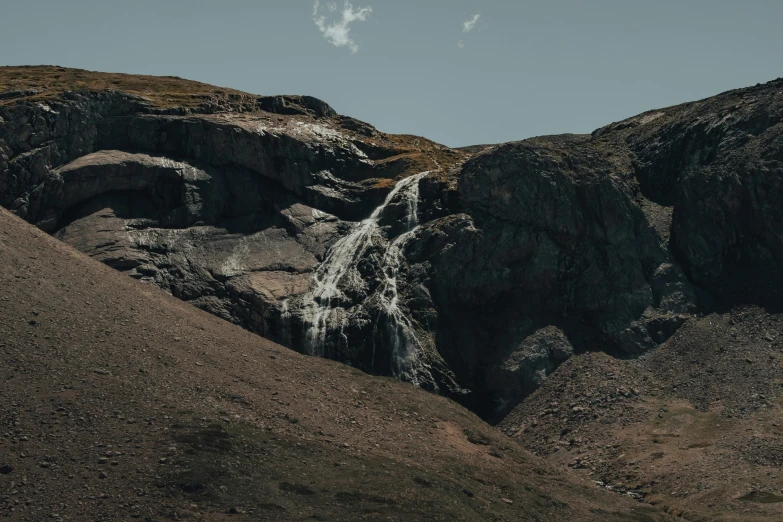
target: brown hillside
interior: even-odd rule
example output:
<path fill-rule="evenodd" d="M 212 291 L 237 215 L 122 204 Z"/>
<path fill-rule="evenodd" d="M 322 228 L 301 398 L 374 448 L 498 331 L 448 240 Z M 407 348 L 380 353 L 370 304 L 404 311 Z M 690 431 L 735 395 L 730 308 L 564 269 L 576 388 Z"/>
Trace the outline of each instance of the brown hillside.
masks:
<path fill-rule="evenodd" d="M 388 379 L 374 378 L 333 362 L 301 356 L 200 311 L 148 285 L 138 283 L 64 245 L 5 211 L 0 210 L 0 459 L 0 517 L 11 520 L 621 520 L 653 521 L 666 519 L 656 510 L 557 472 L 450 401 Z"/>
<path fill-rule="evenodd" d="M 571 469 L 614 490 L 633 494 L 689 521 L 783 521 L 783 411 L 783 371 L 780 334 L 783 329 L 783 317 L 755 307 L 739 307 L 730 312 L 691 319 L 666 343 L 641 360 L 619 360 L 605 354 L 589 353 L 573 357 L 552 374 L 545 384 L 502 421 L 501 428 L 529 449 L 565 469 Z"/>

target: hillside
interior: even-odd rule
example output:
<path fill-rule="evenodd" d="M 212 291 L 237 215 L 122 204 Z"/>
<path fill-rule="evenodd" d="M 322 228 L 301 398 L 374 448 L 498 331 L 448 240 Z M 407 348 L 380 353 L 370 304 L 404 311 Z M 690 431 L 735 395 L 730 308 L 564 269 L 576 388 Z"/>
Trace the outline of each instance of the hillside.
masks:
<path fill-rule="evenodd" d="M 3 427 L 0 441 L 0 517 L 12 520 L 390 520 L 665 520 L 656 511 L 557 472 L 456 404 L 387 378 L 374 378 L 340 364 L 298 355 L 107 268 L 0 209 L 0 380 L 4 383 L 0 411 Z"/>
<path fill-rule="evenodd" d="M 774 521 L 783 519 L 783 410 L 783 371 L 780 333 L 783 329 L 783 316 L 752 307 L 739 307 L 727 314 L 711 314 L 690 321 L 649 356 L 636 360 L 619 360 L 603 354 L 589 353 L 572 358 L 555 371 L 541 388 L 503 419 L 500 428 L 535 453 L 560 466 L 620 492 L 629 493 L 691 521 Z"/>
<path fill-rule="evenodd" d="M 107 330 L 137 341 L 132 346 L 158 345 L 165 372 L 186 371 L 179 384 L 155 381 L 193 416 L 173 422 L 166 434 L 191 429 L 170 445 L 197 456 L 236 450 L 257 459 L 230 472 L 231 484 L 193 478 L 172 482 L 162 473 L 154 480 L 178 499 L 183 486 L 217 512 L 250 499 L 231 500 L 240 477 L 276 476 L 264 495 L 274 490 L 281 516 L 344 516 L 345 499 L 400 518 L 433 516 L 435 504 L 453 506 L 439 514 L 502 520 L 524 503 L 532 519 L 562 516 L 567 503 L 570 517 L 603 516 L 592 503 L 623 494 L 687 520 L 780 520 L 783 516 L 781 385 L 783 247 L 783 79 L 671 107 L 649 111 L 583 135 L 544 136 L 517 142 L 452 149 L 413 135 L 388 135 L 311 97 L 254 95 L 174 78 L 101 73 L 48 67 L 0 67 L 0 204 L 42 231 L 128 277 L 91 265 L 120 288 L 143 288 L 147 299 L 165 299 L 154 315 L 131 322 L 142 310 L 112 293 Z M 367 489 L 358 461 L 335 458 L 354 449 L 395 459 L 423 489 L 390 479 L 393 503 L 378 490 L 326 486 L 338 473 Z M 220 396 L 187 378 L 224 368 L 243 390 Z M 339 464 L 307 475 L 283 476 L 278 468 L 288 450 L 291 464 L 323 457 Z M 213 336 L 176 332 L 165 311 L 169 308 L 216 329 Z M 276 358 L 250 356 L 242 343 L 271 347 L 268 340 L 303 354 L 345 363 L 346 368 L 271 348 Z M 598 501 L 596 490 L 555 484 L 574 473 L 615 493 Z M 215 478 L 215 460 L 181 464 L 181 469 Z M 108 363 L 90 362 L 90 386 L 113 373 Z M 128 386 L 152 373 L 142 351 Z M 44 324 L 34 316 L 11 326 L 36 334 Z M 290 436 L 259 440 L 253 429 L 262 425 Z M 444 442 L 467 452 L 459 459 L 440 451 Z M 317 514 L 298 506 L 326 505 L 338 510 Z M 84 326 L 82 332 L 99 344 L 102 330 Z M 478 416 L 520 443 L 518 447 L 478 420 Z M 480 476 L 481 493 L 458 483 Z M 352 411 L 332 419 L 322 404 Z M 441 474 L 441 484 L 420 476 L 425 468 Z M 51 277 L 96 281 L 68 271 Z M 70 282 L 72 292 L 92 291 L 91 285 Z M 42 279 L 24 274 L 31 293 Z M 523 446 L 555 466 L 525 456 Z M 435 393 L 426 396 L 396 379 Z M 197 313 L 195 307 L 236 327 Z M 17 357 L 14 368 L 29 368 Z"/>

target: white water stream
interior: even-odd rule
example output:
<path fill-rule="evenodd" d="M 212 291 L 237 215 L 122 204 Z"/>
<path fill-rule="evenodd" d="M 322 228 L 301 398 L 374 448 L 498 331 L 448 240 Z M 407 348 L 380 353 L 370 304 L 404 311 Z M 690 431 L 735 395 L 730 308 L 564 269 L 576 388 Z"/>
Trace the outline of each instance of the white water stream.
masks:
<path fill-rule="evenodd" d="M 361 222 L 347 235 L 336 242 L 329 251 L 325 260 L 315 272 L 313 289 L 303 299 L 303 317 L 305 329 L 305 344 L 310 355 L 324 356 L 326 337 L 329 331 L 342 331 L 348 318 L 345 307 L 353 306 L 340 287 L 356 287 L 364 284 L 356 265 L 373 241 L 373 236 L 380 233 L 378 222 L 386 207 L 398 198 L 402 198 L 407 207 L 407 232 L 398 237 L 388 245 L 383 260 L 384 280 L 378 291 L 379 303 L 388 320 L 389 350 L 392 355 L 392 376 L 417 384 L 423 374 L 431 378 L 427 369 L 421 364 L 418 354 L 420 345 L 411 322 L 398 306 L 397 278 L 404 255 L 404 247 L 418 224 L 417 211 L 419 195 L 419 181 L 430 172 L 424 172 L 399 181 L 389 193 L 382 204 L 374 210 L 370 217 Z"/>

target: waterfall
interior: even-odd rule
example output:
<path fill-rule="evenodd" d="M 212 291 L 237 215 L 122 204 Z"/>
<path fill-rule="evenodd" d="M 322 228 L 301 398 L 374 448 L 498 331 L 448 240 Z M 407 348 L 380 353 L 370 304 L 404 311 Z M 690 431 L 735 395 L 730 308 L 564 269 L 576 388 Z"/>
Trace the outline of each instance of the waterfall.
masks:
<path fill-rule="evenodd" d="M 418 351 L 420 344 L 411 322 L 398 306 L 397 276 L 404 257 L 404 246 L 418 227 L 416 226 L 394 240 L 389 247 L 384 257 L 383 264 L 385 278 L 378 295 L 381 308 L 386 317 L 390 344 L 389 348 L 392 355 L 392 375 L 400 379 L 420 385 L 421 372 L 431 379 L 428 371 L 425 371 Z"/>
<path fill-rule="evenodd" d="M 386 315 L 389 343 L 389 350 L 392 355 L 392 373 L 395 377 L 418 384 L 420 373 L 430 374 L 420 362 L 418 356 L 419 341 L 416 337 L 412 323 L 398 307 L 397 277 L 404 255 L 404 248 L 418 224 L 417 211 L 419 195 L 419 181 L 430 172 L 425 172 L 400 180 L 386 197 L 383 203 L 373 211 L 369 218 L 356 225 L 350 233 L 336 242 L 314 274 L 313 288 L 303 299 L 302 315 L 304 323 L 306 349 L 310 355 L 324 356 L 326 340 L 329 330 L 342 332 L 347 318 L 347 311 L 353 304 L 341 288 L 359 287 L 365 283 L 355 265 L 373 243 L 373 237 L 380 234 L 379 220 L 387 206 L 399 197 L 405 203 L 407 231 L 388 244 L 384 253 L 382 270 L 384 279 L 377 292 L 378 300 L 382 313 Z"/>

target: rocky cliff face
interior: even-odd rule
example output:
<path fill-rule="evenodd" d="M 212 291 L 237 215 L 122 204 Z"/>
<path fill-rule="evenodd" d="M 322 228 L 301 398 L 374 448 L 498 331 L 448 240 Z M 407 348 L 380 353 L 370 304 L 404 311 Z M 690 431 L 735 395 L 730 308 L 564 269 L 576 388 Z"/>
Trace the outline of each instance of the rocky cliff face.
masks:
<path fill-rule="evenodd" d="M 726 94 L 704 101 L 656 111 L 605 127 L 587 136 L 554 136 L 458 152 L 417 137 L 385 135 L 358 121 L 337 115 L 324 103 L 308 97 L 257 97 L 229 92 L 206 95 L 187 83 L 188 98 L 168 107 L 160 87 L 140 96 L 137 85 L 107 89 L 55 92 L 11 78 L 17 71 L 8 67 L 1 75 L 15 88 L 0 96 L 0 204 L 77 248 L 134 277 L 158 285 L 186 301 L 298 351 L 347 362 L 371 372 L 390 375 L 457 398 L 490 420 L 498 420 L 540 385 L 548 374 L 575 352 L 602 350 L 619 357 L 637 357 L 665 341 L 695 312 L 740 301 L 777 305 L 783 247 L 780 203 L 783 186 L 783 80 Z"/>

